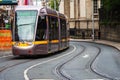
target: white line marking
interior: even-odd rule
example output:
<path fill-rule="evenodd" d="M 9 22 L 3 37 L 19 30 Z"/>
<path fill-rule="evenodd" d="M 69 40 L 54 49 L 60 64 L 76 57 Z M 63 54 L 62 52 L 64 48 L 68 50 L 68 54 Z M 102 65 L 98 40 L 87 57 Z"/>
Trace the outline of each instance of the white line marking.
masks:
<path fill-rule="evenodd" d="M 86 54 L 82 57 L 84 58 L 88 58 L 89 56 L 90 55 Z"/>
<path fill-rule="evenodd" d="M 86 80 L 105 80 L 103 79 L 83 79 Z"/>
<path fill-rule="evenodd" d="M 70 52 L 66 54 L 52 59 L 38 63 L 32 66 L 31 66 L 24 71 L 24 76 L 25 80 L 30 80 L 27 74 L 30 69 L 32 69 L 32 68 L 37 66 L 43 64 L 56 60 L 63 57 L 68 55 L 72 53 L 76 50 L 76 48 L 73 44 L 74 49 Z"/>
<path fill-rule="evenodd" d="M 55 80 L 53 79 L 31 79 L 34 80 Z"/>

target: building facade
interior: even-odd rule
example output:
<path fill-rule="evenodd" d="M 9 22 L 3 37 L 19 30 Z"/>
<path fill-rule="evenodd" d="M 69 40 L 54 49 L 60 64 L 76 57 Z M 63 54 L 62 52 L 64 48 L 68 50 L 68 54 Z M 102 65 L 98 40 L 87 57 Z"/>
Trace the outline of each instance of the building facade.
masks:
<path fill-rule="evenodd" d="M 66 15 L 68 19 L 70 28 L 70 34 L 71 36 L 75 36 L 79 38 L 91 38 L 91 37 L 93 34 L 95 38 L 98 38 L 99 36 L 99 17 L 98 10 L 100 7 L 100 0 L 61 0 L 59 8 L 59 12 L 60 12 Z"/>
<path fill-rule="evenodd" d="M 7 5 L 1 5 L 0 8 L 0 30 L 5 29 L 10 29 L 11 25 L 12 25 L 11 21 L 13 18 L 12 14 L 13 12 L 12 7 L 13 9 L 13 6 Z"/>

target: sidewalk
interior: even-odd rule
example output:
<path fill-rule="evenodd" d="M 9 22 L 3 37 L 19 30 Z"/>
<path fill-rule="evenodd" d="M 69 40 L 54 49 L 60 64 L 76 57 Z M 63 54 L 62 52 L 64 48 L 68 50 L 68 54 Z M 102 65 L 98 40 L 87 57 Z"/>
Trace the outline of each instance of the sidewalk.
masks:
<path fill-rule="evenodd" d="M 12 55 L 12 51 L 10 50 L 5 50 L 7 51 L 1 50 L 0 51 L 0 57 L 3 56 Z"/>
<path fill-rule="evenodd" d="M 92 41 L 92 39 L 71 39 L 69 40 L 80 41 L 84 41 L 91 42 L 100 43 L 108 45 L 115 47 L 120 50 L 120 43 L 111 41 L 103 40 L 98 40 Z"/>

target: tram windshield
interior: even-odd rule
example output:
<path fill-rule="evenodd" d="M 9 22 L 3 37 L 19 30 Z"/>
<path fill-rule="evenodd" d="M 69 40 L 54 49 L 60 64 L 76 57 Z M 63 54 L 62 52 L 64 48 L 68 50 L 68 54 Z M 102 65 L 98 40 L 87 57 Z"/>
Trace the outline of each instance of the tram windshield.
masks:
<path fill-rule="evenodd" d="M 37 11 L 33 10 L 20 10 L 16 11 L 15 17 L 16 15 L 15 22 L 15 26 L 16 24 L 15 31 L 15 41 L 33 41 L 34 40 L 35 28 L 37 15 Z"/>

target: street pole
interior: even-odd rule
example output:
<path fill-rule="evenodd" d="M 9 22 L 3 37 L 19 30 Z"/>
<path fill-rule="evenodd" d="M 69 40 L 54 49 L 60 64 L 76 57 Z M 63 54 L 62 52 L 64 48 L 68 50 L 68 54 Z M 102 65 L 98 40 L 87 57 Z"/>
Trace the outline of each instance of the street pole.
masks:
<path fill-rule="evenodd" d="M 36 7 L 37 5 L 37 0 L 36 1 Z"/>
<path fill-rule="evenodd" d="M 93 0 L 92 1 L 92 40 L 94 41 L 95 40 L 94 35 L 94 7 Z"/>
<path fill-rule="evenodd" d="M 45 6 L 48 7 L 48 2 L 49 1 L 45 0 Z"/>
<path fill-rule="evenodd" d="M 54 0 L 54 10 L 56 10 L 56 0 Z"/>

